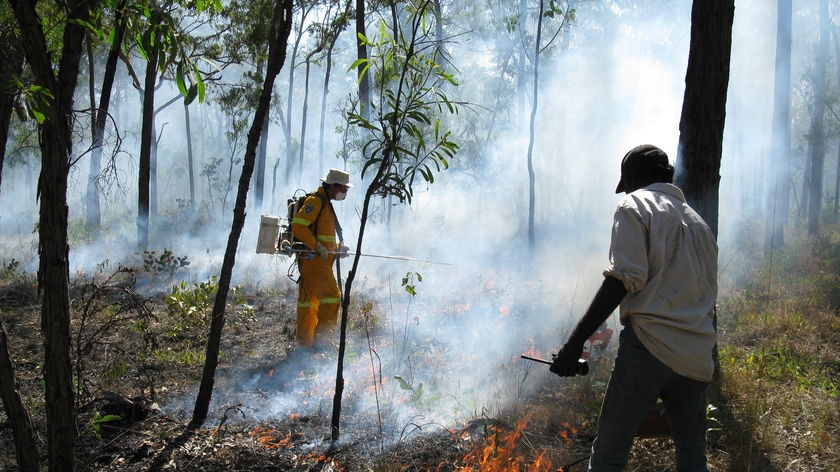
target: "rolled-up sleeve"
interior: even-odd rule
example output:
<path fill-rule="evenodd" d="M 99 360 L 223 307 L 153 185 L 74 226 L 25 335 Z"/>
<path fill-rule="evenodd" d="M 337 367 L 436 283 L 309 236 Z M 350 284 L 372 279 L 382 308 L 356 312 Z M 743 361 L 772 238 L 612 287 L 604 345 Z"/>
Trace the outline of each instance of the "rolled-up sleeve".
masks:
<path fill-rule="evenodd" d="M 617 208 L 613 220 L 611 244 L 609 256 L 611 265 L 603 271 L 603 275 L 612 277 L 621 281 L 626 289 L 631 293 L 641 290 L 647 282 L 649 273 L 648 252 L 650 243 L 648 227 L 649 223 L 636 209 L 623 201 Z"/>

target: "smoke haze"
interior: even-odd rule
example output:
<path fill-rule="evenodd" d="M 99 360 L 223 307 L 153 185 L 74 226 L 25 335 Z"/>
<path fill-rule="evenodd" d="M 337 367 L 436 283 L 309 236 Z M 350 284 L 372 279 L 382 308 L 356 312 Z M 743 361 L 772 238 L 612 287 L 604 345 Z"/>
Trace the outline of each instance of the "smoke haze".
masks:
<path fill-rule="evenodd" d="M 374 303 L 371 325 L 352 326 L 346 378 L 349 415 L 368 415 L 378 408 L 396 439 L 408 424 L 450 426 L 477 416 L 496 414 L 520 399 L 547 373 L 547 368 L 518 358 L 532 348 L 545 357 L 557 350 L 601 283 L 607 256 L 620 159 L 627 150 L 641 143 L 655 143 L 675 159 L 688 53 L 691 3 L 684 0 L 662 7 L 656 2 L 643 2 L 645 10 L 607 14 L 594 5 L 580 4 L 570 46 L 542 60 L 535 142 L 537 248 L 532 259 L 527 252 L 528 178 L 526 160 L 531 92 L 526 93 L 525 110 L 510 117 L 513 127 L 495 128 L 491 140 L 462 151 L 432 185 L 417 183 L 412 206 L 395 205 L 386 226 L 388 206 L 381 203 L 367 228 L 361 252 L 374 255 L 395 255 L 434 263 L 362 257 L 353 287 L 354 311 L 366 300 Z M 721 268 L 733 255 L 741 225 L 760 216 L 770 141 L 775 40 L 775 1 L 739 0 L 736 10 L 720 196 Z M 218 273 L 228 236 L 236 178 L 225 209 L 204 203 L 196 223 L 181 217 L 176 202 L 187 198 L 183 107 L 176 106 L 157 117 L 158 129 L 163 128 L 158 158 L 161 224 L 154 230 L 155 251 L 167 248 L 189 260 L 189 284 Z M 266 289 L 287 285 L 288 258 L 254 253 L 260 214 L 283 214 L 284 199 L 298 189 L 313 190 L 329 167 L 343 167 L 343 162 L 331 157 L 340 146 L 339 137 L 330 131 L 342 123 L 328 122 L 329 149 L 323 170 L 312 161 L 292 185 L 272 190 L 273 166 L 285 150 L 279 126 L 270 129 L 264 208 L 249 207 L 232 282 Z M 325 361 L 285 371 L 278 360 L 276 383 L 287 384 L 258 398 L 246 393 L 266 380 L 243 374 L 251 368 L 244 359 L 226 371 L 236 376 L 220 383 L 240 386 L 214 392 L 215 410 L 244 399 L 254 417 L 264 419 L 292 414 L 329 414 L 335 365 Z M 105 259 L 111 264 L 136 262 L 136 159 L 121 153 L 113 186 L 104 198 L 107 229 L 101 239 L 71 245 L 71 274 L 93 272 Z M 38 170 L 7 164 L 0 193 L 0 226 L 4 264 L 15 257 L 28 271 L 37 271 L 35 186 Z M 493 68 L 488 45 L 460 37 L 451 47 L 454 64 L 481 67 L 461 76 L 453 94 L 479 104 L 491 102 Z M 195 152 L 201 162 L 243 153 L 223 142 L 224 123 L 215 122 L 207 102 L 192 110 Z M 348 169 L 356 186 L 345 201 L 335 203 L 346 242 L 355 252 L 365 183 L 351 164 Z M 87 172 L 84 158 L 71 175 L 71 237 L 81 224 Z M 330 110 L 356 86 L 352 74 L 339 75 L 332 86 Z M 797 25 L 816 19 L 796 18 L 797 46 L 809 58 L 813 41 Z M 122 145 L 126 154 L 137 154 L 139 138 L 129 130 Z M 317 153 L 316 129 L 308 131 L 307 155 Z M 319 120 L 315 98 L 310 97 L 309 126 Z M 417 296 L 409 295 L 400 282 L 408 274 Z M 115 113 L 129 123 L 133 109 L 126 105 Z M 791 75 L 797 81 L 806 66 L 797 62 Z M 190 409 L 191 398 L 167 407 Z M 207 188 L 209 176 L 196 176 L 196 184 Z M 341 261 L 344 279 L 352 259 Z M 309 86 L 320 88 L 323 74 Z M 303 369 L 309 381 L 296 380 Z M 275 175 L 282 182 L 283 164 Z M 463 116 L 488 114 L 462 111 Z M 340 114 L 327 111 L 333 121 Z"/>

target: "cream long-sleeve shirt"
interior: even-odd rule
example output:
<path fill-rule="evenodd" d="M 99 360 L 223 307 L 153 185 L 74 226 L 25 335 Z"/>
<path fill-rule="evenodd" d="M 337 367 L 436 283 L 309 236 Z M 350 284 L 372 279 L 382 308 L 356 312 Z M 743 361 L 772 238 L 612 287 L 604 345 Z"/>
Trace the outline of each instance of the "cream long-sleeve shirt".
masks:
<path fill-rule="evenodd" d="M 714 369 L 713 354 L 716 337 L 713 321 L 717 294 L 717 246 L 715 238 L 707 224 L 686 202 L 682 191 L 672 184 L 655 183 L 626 195 L 620 200 L 614 216 L 610 254 L 610 267 L 604 270 L 604 274 L 621 280 L 628 292 L 620 304 L 620 317 L 622 324 L 631 324 L 637 336 L 651 354 L 679 374 L 700 381 L 711 381 Z"/>

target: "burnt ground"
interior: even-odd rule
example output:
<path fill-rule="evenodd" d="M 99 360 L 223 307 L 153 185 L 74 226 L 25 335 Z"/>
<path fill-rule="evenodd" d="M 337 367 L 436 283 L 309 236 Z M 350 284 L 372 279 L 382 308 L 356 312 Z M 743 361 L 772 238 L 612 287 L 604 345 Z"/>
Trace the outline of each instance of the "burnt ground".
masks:
<path fill-rule="evenodd" d="M 164 304 L 165 293 L 142 298 L 131 288 L 136 281 L 115 279 L 75 286 L 73 292 L 75 365 L 77 369 L 79 428 L 76 471 L 113 471 L 179 470 L 184 471 L 326 471 L 583 470 L 594 433 L 598 407 L 609 364 L 596 365 L 588 377 L 559 385 L 555 377 L 533 375 L 528 381 L 540 385 L 495 411 L 482 406 L 445 424 L 407 408 L 444 402 L 408 379 L 376 378 L 370 366 L 381 362 L 376 351 L 364 345 L 348 345 L 339 440 L 330 441 L 336 364 L 334 353 L 303 353 L 294 349 L 294 287 L 231 295 L 210 414 L 200 429 L 186 430 L 202 370 L 206 319 L 182 306 L 200 306 L 208 302 L 183 296 L 181 309 Z M 41 456 L 45 471 L 45 431 L 41 367 L 42 359 L 39 313 L 31 280 L 6 281 L 0 288 L 2 314 L 9 336 L 21 391 L 38 431 Z M 673 447 L 668 439 L 644 439 L 634 449 L 631 470 L 672 470 Z M 16 471 L 10 424 L 0 413 L 0 470 Z M 714 470 L 732 470 L 725 437 L 717 436 L 710 444 L 709 458 Z M 427 341 L 422 362 L 443 377 L 457 375 L 434 351 L 434 341 Z M 355 331 L 376 315 L 375 303 L 361 302 L 351 309 L 350 323 Z M 386 393 L 388 388 L 412 393 L 409 397 Z"/>

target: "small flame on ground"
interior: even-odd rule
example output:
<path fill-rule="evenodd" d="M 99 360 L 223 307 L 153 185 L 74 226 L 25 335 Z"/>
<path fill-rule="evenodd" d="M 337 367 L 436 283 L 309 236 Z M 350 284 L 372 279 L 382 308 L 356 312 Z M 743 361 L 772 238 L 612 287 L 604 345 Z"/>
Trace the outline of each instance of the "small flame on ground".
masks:
<path fill-rule="evenodd" d="M 572 444 L 576 435 L 577 435 L 578 430 L 569 423 L 565 422 L 561 424 L 563 428 L 558 435 L 558 436 L 564 444 Z"/>
<path fill-rule="evenodd" d="M 487 436 L 483 447 L 478 447 L 466 454 L 463 459 L 465 465 L 457 470 L 461 472 L 548 472 L 554 470 L 550 460 L 545 457 L 546 451 L 540 452 L 537 457 L 530 462 L 518 454 L 517 447 L 528 422 L 527 416 L 519 422 L 513 431 L 505 432 L 495 426 L 490 426 L 489 430 L 493 432 Z"/>
<path fill-rule="evenodd" d="M 275 429 L 260 426 L 256 426 L 249 434 L 251 437 L 255 437 L 262 447 L 269 449 L 276 449 L 283 448 L 287 449 L 291 448 L 293 439 L 300 437 L 300 434 L 291 432 L 284 434 Z"/>

